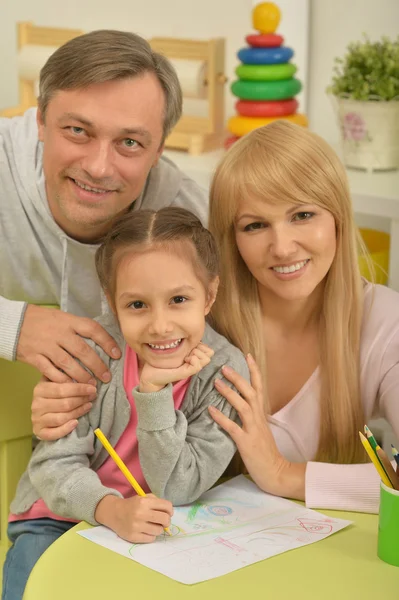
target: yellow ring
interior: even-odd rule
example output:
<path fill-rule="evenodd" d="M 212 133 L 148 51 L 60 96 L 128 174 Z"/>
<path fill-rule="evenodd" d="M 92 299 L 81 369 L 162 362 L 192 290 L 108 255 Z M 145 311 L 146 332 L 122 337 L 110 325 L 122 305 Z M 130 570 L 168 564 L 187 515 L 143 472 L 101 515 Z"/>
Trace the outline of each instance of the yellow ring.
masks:
<path fill-rule="evenodd" d="M 232 134 L 238 137 L 241 137 L 255 129 L 269 124 L 277 120 L 283 119 L 301 126 L 307 127 L 308 121 L 306 115 L 297 112 L 296 114 L 279 117 L 260 118 L 256 117 L 234 116 L 229 119 L 227 128 Z"/>

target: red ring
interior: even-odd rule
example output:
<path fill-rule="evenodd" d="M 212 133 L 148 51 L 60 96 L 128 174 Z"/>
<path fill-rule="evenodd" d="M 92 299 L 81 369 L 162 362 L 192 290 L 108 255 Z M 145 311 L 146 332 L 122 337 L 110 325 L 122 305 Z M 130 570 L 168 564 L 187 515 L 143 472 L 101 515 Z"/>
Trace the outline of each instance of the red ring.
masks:
<path fill-rule="evenodd" d="M 225 150 L 227 150 L 239 139 L 241 139 L 238 136 L 232 135 L 228 137 L 227 137 L 224 142 L 224 146 Z"/>
<path fill-rule="evenodd" d="M 284 41 L 283 35 L 275 34 L 271 33 L 269 34 L 253 34 L 247 35 L 245 39 L 248 44 L 252 47 L 277 47 L 282 45 Z"/>
<path fill-rule="evenodd" d="M 258 101 L 238 100 L 235 105 L 235 108 L 238 113 L 243 116 L 254 117 L 265 117 L 286 116 L 295 113 L 298 107 L 298 101 L 294 98 L 276 101 Z"/>

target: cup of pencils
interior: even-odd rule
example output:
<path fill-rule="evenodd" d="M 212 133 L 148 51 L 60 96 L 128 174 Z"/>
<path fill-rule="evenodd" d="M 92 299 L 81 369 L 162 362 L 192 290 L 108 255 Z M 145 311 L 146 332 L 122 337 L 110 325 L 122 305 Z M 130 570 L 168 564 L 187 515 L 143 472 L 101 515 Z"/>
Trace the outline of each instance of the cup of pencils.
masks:
<path fill-rule="evenodd" d="M 366 451 L 377 470 L 381 478 L 379 519 L 378 538 L 378 546 L 377 553 L 380 559 L 387 563 L 399 567 L 399 453 L 392 445 L 392 450 L 393 458 L 396 464 L 396 470 L 392 465 L 385 452 L 381 449 L 369 428 L 365 425 L 364 429 L 365 435 L 359 432 L 362 443 Z"/>
<path fill-rule="evenodd" d="M 381 482 L 379 521 L 378 536 L 378 546 L 377 553 L 380 559 L 389 564 L 399 567 L 399 491 L 392 489 Z"/>

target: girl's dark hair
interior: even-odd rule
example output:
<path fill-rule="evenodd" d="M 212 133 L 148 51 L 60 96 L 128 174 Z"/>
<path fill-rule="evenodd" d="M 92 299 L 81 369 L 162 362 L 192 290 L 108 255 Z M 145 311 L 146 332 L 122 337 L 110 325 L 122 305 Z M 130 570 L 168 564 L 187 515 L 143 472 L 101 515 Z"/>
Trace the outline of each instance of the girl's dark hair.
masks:
<path fill-rule="evenodd" d="M 102 288 L 107 294 L 111 302 L 114 297 L 117 267 L 123 257 L 132 250 L 141 252 L 156 248 L 164 248 L 171 251 L 177 242 L 184 245 L 187 256 L 192 260 L 198 276 L 207 288 L 208 284 L 219 274 L 219 256 L 215 240 L 210 232 L 205 228 L 194 214 L 185 209 L 177 207 L 166 207 L 157 211 L 145 209 L 126 213 L 114 223 L 111 229 L 105 236 L 95 255 L 95 263 L 97 272 Z"/>

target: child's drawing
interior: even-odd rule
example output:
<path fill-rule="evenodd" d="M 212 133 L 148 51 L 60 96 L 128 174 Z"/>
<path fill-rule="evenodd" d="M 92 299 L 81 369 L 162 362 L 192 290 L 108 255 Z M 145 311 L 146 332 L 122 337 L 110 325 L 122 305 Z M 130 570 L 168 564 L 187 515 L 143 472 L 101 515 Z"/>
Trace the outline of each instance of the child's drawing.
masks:
<path fill-rule="evenodd" d="M 221 532 L 227 528 L 230 530 L 241 527 L 249 523 L 265 516 L 266 512 L 264 506 L 259 502 L 241 500 L 233 496 L 226 496 L 218 498 L 218 501 L 207 502 L 204 494 L 204 501 L 198 501 L 189 506 L 176 507 L 171 524 L 179 528 L 179 536 L 196 536 L 205 534 Z M 280 517 L 285 513 L 289 515 L 292 507 L 287 507 L 274 512 Z M 270 509 L 267 516 L 272 517 L 274 513 Z M 162 536 L 167 542 L 167 536 Z"/>
<path fill-rule="evenodd" d="M 170 528 L 171 535 L 163 534 L 152 544 L 130 544 L 103 527 L 78 532 L 83 536 L 180 582 L 189 584 L 207 580 L 292 549 L 321 540 L 347 526 L 350 522 L 337 519 L 332 519 L 290 501 L 263 493 L 242 475 L 209 491 L 196 502 L 188 506 L 176 507 Z"/>

